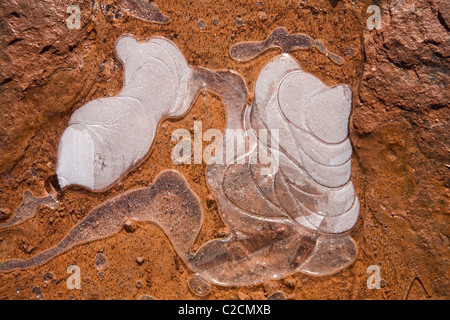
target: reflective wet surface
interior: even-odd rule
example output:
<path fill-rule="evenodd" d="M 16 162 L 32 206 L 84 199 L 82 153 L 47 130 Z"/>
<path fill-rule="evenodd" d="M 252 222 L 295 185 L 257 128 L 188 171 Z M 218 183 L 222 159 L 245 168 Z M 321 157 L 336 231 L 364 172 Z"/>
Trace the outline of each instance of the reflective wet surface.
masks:
<path fill-rule="evenodd" d="M 362 61 L 361 39 L 366 39 L 366 55 L 373 57 L 370 40 L 378 32 L 361 34 L 360 24 L 365 27 L 364 4 L 288 3 L 283 7 L 261 2 L 241 5 L 248 11 L 212 4 L 193 7 L 188 16 L 194 16 L 192 29 L 183 9 L 176 4 L 133 1 L 101 1 L 81 6 L 83 22 L 83 47 L 72 46 L 66 63 L 77 67 L 77 72 L 62 68 L 56 78 L 48 78 L 17 103 L 11 103 L 11 120 L 5 119 L 10 137 L 21 131 L 7 155 L 3 154 L 2 165 L 17 155 L 19 159 L 12 169 L 7 169 L 0 187 L 2 227 L 0 235 L 2 279 L 2 297 L 78 299 L 203 297 L 274 298 L 335 297 L 408 297 L 442 293 L 436 284 L 440 276 L 423 271 L 440 264 L 421 257 L 419 245 L 403 256 L 401 248 L 418 243 L 415 230 L 429 230 L 418 215 L 423 202 L 418 189 L 424 148 L 416 146 L 416 129 L 398 119 L 410 119 L 404 115 L 384 124 L 382 117 L 394 117 L 386 100 L 386 113 L 381 117 L 366 93 L 370 78 L 363 78 L 363 93 L 366 103 L 361 105 L 359 90 Z M 60 183 L 65 189 L 58 195 L 47 195 L 43 183 L 58 171 L 58 142 L 75 111 L 92 101 L 122 98 L 123 110 L 138 101 L 136 105 L 160 104 L 154 99 L 148 102 L 138 92 L 151 92 L 151 97 L 164 96 L 163 103 L 170 100 L 178 81 L 160 82 L 168 73 L 153 66 L 143 78 L 135 78 L 137 84 L 143 84 L 150 73 L 158 75 L 146 89 L 131 83 L 123 92 L 120 62 L 124 62 L 127 87 L 127 56 L 139 56 L 139 49 L 114 57 L 114 45 L 123 34 L 133 35 L 141 45 L 156 34 L 172 41 L 186 59 L 186 70 L 190 70 L 187 105 L 173 113 L 119 112 L 111 118 L 119 123 L 109 132 L 91 128 L 93 135 L 70 135 L 68 150 L 78 150 L 77 142 L 85 141 L 84 150 L 95 150 L 105 141 L 119 147 L 94 154 L 95 164 L 105 172 L 97 185 L 81 170 L 63 169 L 82 180 Z M 173 164 L 171 132 L 184 127 L 189 133 L 218 128 L 225 147 L 234 128 L 246 133 L 247 148 L 233 155 L 236 163 Z M 46 69 L 51 76 L 60 65 L 51 52 L 66 52 L 57 45 L 41 49 L 36 70 Z M 367 266 L 379 264 L 383 277 L 380 291 L 366 290 Z M 67 266 L 80 265 L 82 291 L 66 289 Z M 53 115 L 51 125 L 39 130 L 44 114 L 30 112 L 29 107 L 45 99 L 48 103 L 40 108 Z M 423 232 L 426 245 L 439 251 L 442 232 Z M 440 130 L 443 109 L 435 105 L 431 114 L 434 130 Z M 392 19 L 420 5 L 403 4 L 392 11 Z M 24 27 L 21 10 L 8 17 L 18 29 Z M 33 39 L 26 37 L 9 42 L 11 52 Z M 445 212 L 437 196 L 426 210 Z M 72 151 L 66 154 L 66 163 L 75 162 L 84 155 Z M 352 99 L 356 99 L 355 124 L 348 122 Z M 109 153 L 121 160 L 125 165 L 113 165 L 103 155 Z M 371 106 L 376 117 L 364 117 L 366 105 Z M 19 126 L 26 117 L 33 119 L 26 130 Z M 266 135 L 264 129 L 278 129 L 278 135 Z M 134 151 L 134 142 L 142 138 L 143 146 Z M 128 64 L 131 70 L 146 60 L 143 55 L 137 64 Z M 277 287 L 265 286 L 270 279 L 277 281 Z M 237 290 L 228 285 L 252 285 Z M 44 43 L 53 33 L 42 32 Z M 109 116 L 109 112 L 98 111 L 95 116 Z M 18 81 L 5 81 L 8 87 L 17 85 Z M 321 279 L 307 276 L 335 274 Z M 34 58 L 29 57 L 32 78 Z M 82 116 L 74 125 L 90 119 Z M 76 187 L 80 184 L 99 193 Z M 209 143 L 204 140 L 200 144 L 204 149 Z M 260 158 L 260 145 L 266 153 Z M 202 129 L 193 123 L 202 121 Z M 20 85 L 26 87 L 26 76 Z M 301 24 L 294 23 L 301 16 Z"/>

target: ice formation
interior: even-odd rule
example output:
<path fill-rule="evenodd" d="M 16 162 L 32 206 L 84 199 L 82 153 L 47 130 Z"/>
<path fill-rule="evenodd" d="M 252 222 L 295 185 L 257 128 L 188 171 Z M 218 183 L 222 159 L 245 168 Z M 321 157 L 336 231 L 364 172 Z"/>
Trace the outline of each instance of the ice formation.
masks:
<path fill-rule="evenodd" d="M 227 129 L 244 131 L 252 138 L 248 149 L 235 155 L 236 159 L 245 158 L 244 165 L 237 162 L 212 161 L 207 168 L 207 181 L 214 194 L 221 216 L 232 232 L 228 237 L 209 241 L 192 253 L 192 248 L 202 224 L 203 214 L 199 200 L 182 175 L 175 170 L 166 170 L 159 174 L 152 186 L 128 191 L 109 200 L 93 210 L 56 246 L 27 260 L 12 260 L 0 262 L 0 272 L 39 265 L 76 245 L 116 234 L 130 220 L 155 223 L 165 232 L 179 256 L 196 274 L 190 285 L 197 294 L 208 294 L 208 282 L 220 285 L 250 285 L 284 277 L 295 272 L 322 275 L 332 274 L 350 265 L 356 257 L 356 245 L 347 232 L 356 224 L 359 212 L 359 203 L 350 180 L 352 148 L 348 136 L 348 121 L 351 108 L 351 90 L 345 85 L 329 87 L 314 76 L 303 71 L 294 58 L 287 53 L 277 56 L 264 67 L 256 81 L 253 104 L 248 105 L 248 92 L 243 77 L 232 71 L 212 71 L 204 68 L 190 67 L 173 43 L 164 38 L 153 38 L 142 45 L 129 36 L 118 40 L 116 51 L 125 65 L 125 86 L 117 97 L 96 100 L 75 112 L 61 139 L 57 172 L 61 185 L 78 184 L 96 190 L 106 188 L 139 162 L 149 150 L 159 121 L 164 116 L 174 116 L 184 114 L 201 90 L 207 90 L 220 96 L 226 109 Z M 277 165 L 269 174 L 262 174 L 265 168 L 257 161 L 249 161 L 259 153 L 257 146 L 265 143 Z M 278 133 L 277 149 L 259 137 L 256 128 Z M 234 51 L 258 52 L 252 43 L 235 45 Z M 227 130 L 221 143 L 222 150 L 230 151 L 227 147 Z M 213 158 L 225 157 L 229 154 L 216 154 Z M 313 47 L 313 42 L 305 43 L 303 47 Z"/>
<path fill-rule="evenodd" d="M 334 63 L 341 65 L 343 62 L 343 58 L 327 50 L 324 44 L 320 40 L 316 40 L 305 34 L 299 33 L 290 35 L 284 27 L 279 27 L 274 30 L 268 38 L 262 41 L 254 41 L 237 43 L 231 47 L 230 54 L 234 59 L 241 62 L 251 60 L 263 52 L 269 49 L 278 47 L 281 48 L 284 53 L 286 53 L 294 49 L 307 49 L 315 47 L 321 52 L 328 56 Z"/>
<path fill-rule="evenodd" d="M 137 18 L 143 20 L 155 23 L 165 24 L 170 22 L 170 18 L 161 13 L 161 12 L 157 6 L 154 2 L 148 2 L 144 0 L 120 0 L 119 5 L 124 11 Z"/>
<path fill-rule="evenodd" d="M 53 210 L 58 208 L 58 202 L 53 196 L 49 195 L 41 197 L 36 197 L 28 190 L 26 190 L 23 195 L 23 200 L 22 202 L 13 215 L 8 221 L 0 225 L 0 230 L 8 228 L 22 223 L 34 217 L 39 206 L 43 205 Z"/>
<path fill-rule="evenodd" d="M 144 43 L 140 43 L 133 37 L 125 36 L 117 40 L 116 53 L 124 65 L 124 87 L 116 97 L 98 99 L 90 102 L 74 112 L 71 117 L 69 123 L 60 140 L 58 152 L 57 173 L 60 188 L 75 184 L 97 191 L 107 188 L 140 162 L 148 152 L 153 142 L 158 124 L 163 117 L 179 116 L 186 112 L 194 99 L 190 95 L 189 82 L 191 71 L 184 57 L 176 46 L 168 39 L 155 37 Z"/>

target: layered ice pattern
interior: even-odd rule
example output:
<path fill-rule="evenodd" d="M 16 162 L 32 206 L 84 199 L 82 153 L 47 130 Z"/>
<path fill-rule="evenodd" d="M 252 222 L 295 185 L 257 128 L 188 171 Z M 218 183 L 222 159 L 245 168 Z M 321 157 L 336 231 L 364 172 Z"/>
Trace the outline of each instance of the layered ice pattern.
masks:
<path fill-rule="evenodd" d="M 200 201 L 181 174 L 173 170 L 165 170 L 158 175 L 152 186 L 128 191 L 109 200 L 93 210 L 57 245 L 26 260 L 12 260 L 0 262 L 0 272 L 39 265 L 76 245 L 117 234 L 129 220 L 155 223 L 166 233 L 177 253 L 195 274 L 190 284 L 191 290 L 202 296 L 210 291 L 209 283 L 224 285 L 250 285 L 284 277 L 296 271 L 318 276 L 332 274 L 350 265 L 356 257 L 356 245 L 347 232 L 355 225 L 359 212 L 359 203 L 350 180 L 352 148 L 348 136 L 348 121 L 351 108 L 351 90 L 345 85 L 329 87 L 314 76 L 303 71 L 295 59 L 286 52 L 276 57 L 263 68 L 256 82 L 253 104 L 248 105 L 248 91 L 242 76 L 232 71 L 212 71 L 204 68 L 188 66 L 182 54 L 172 42 L 164 38 L 154 38 L 142 44 L 131 37 L 123 37 L 117 42 L 116 51 L 125 67 L 124 89 L 116 97 L 94 100 L 74 113 L 61 139 L 58 155 L 57 174 L 61 187 L 77 184 L 93 190 L 105 189 L 138 164 L 150 149 L 158 122 L 165 116 L 179 116 L 186 112 L 201 90 L 207 90 L 220 96 L 226 109 L 227 129 L 245 131 L 249 138 L 249 149 L 234 155 L 236 159 L 245 158 L 244 162 L 211 161 L 207 170 L 207 181 L 214 194 L 221 216 L 232 232 L 228 237 L 209 241 L 193 253 L 192 248 L 202 224 L 203 214 Z M 267 144 L 268 154 L 277 164 L 269 174 L 264 174 L 264 165 L 250 159 L 258 157 L 259 144 Z M 256 49 L 254 42 L 235 45 L 234 55 L 244 52 L 247 60 L 266 48 L 267 43 Z M 278 133 L 277 149 L 258 136 L 259 128 Z M 291 50 L 282 42 L 293 40 L 281 32 L 282 37 L 275 37 L 276 44 Z M 219 149 L 228 151 L 226 130 Z M 315 46 L 316 42 L 302 42 L 304 48 Z M 227 158 L 228 154 L 215 154 L 216 159 L 220 156 Z"/>
<path fill-rule="evenodd" d="M 56 174 L 61 188 L 71 185 L 79 185 L 89 189 L 98 191 L 107 188 L 140 162 L 148 152 L 153 142 L 158 124 L 163 117 L 179 116 L 186 112 L 193 100 L 189 99 L 188 80 L 191 76 L 191 70 L 178 48 L 170 40 L 155 37 L 144 43 L 140 43 L 132 37 L 126 36 L 117 40 L 116 53 L 124 65 L 124 87 L 117 96 L 110 98 L 101 98 L 88 103 L 73 113 L 66 129 L 60 139 Z"/>

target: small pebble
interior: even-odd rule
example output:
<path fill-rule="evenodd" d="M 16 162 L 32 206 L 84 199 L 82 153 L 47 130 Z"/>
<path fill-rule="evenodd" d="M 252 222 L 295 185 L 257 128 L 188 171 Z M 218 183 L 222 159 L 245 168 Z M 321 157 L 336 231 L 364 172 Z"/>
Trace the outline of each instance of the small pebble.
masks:
<path fill-rule="evenodd" d="M 136 287 L 138 288 L 142 288 L 142 282 L 143 281 L 139 280 L 137 281 L 136 282 Z"/>
<path fill-rule="evenodd" d="M 141 295 L 139 298 L 139 300 L 156 300 L 155 298 L 149 295 Z"/>
<path fill-rule="evenodd" d="M 207 197 L 206 202 L 207 208 L 210 209 L 214 206 L 215 202 L 215 200 L 213 196 L 211 195 Z"/>
<path fill-rule="evenodd" d="M 35 296 L 37 298 L 41 300 L 45 299 L 44 298 L 42 294 L 41 288 L 39 286 L 35 286 L 34 288 L 33 286 L 32 292 Z"/>
<path fill-rule="evenodd" d="M 217 17 L 212 20 L 212 21 L 215 26 L 219 26 L 220 24 L 220 22 L 218 18 Z"/>
<path fill-rule="evenodd" d="M 129 220 L 125 222 L 124 227 L 125 231 L 129 233 L 133 233 L 138 228 L 138 224 L 137 222 L 132 220 Z"/>
<path fill-rule="evenodd" d="M 43 274 L 42 278 L 44 283 L 46 284 L 52 282 L 54 280 L 54 276 L 52 272 L 47 272 Z"/>
<path fill-rule="evenodd" d="M 38 173 L 32 168 L 30 169 L 32 176 L 33 177 L 37 177 L 38 175 Z"/>
<path fill-rule="evenodd" d="M 228 229 L 224 227 L 225 228 L 219 228 L 217 231 L 217 237 L 222 238 L 223 238 L 227 237 L 230 233 L 229 229 Z"/>
<path fill-rule="evenodd" d="M 286 296 L 284 292 L 282 291 L 278 291 L 274 293 L 267 298 L 267 300 L 286 300 Z"/>
<path fill-rule="evenodd" d="M 292 289 L 296 287 L 296 280 L 292 277 L 288 277 L 282 280 L 282 281 L 288 288 Z"/>
<path fill-rule="evenodd" d="M 242 292 L 238 292 L 237 295 L 239 300 L 251 300 L 250 296 L 249 296 L 246 294 Z"/>
<path fill-rule="evenodd" d="M 27 253 L 31 253 L 35 248 L 33 245 L 24 243 L 24 244 L 21 245 L 21 249 L 25 252 Z"/>
<path fill-rule="evenodd" d="M 107 268 L 107 261 L 105 256 L 101 253 L 97 253 L 97 254 L 95 257 L 95 266 L 97 271 L 102 272 L 106 270 Z"/>
<path fill-rule="evenodd" d="M 272 294 L 274 292 L 279 290 L 279 284 L 275 281 L 269 281 L 264 284 L 264 289 L 267 294 Z"/>
<path fill-rule="evenodd" d="M 267 16 L 265 12 L 259 12 L 259 13 L 258 15 L 260 20 L 265 21 L 267 20 Z"/>
<path fill-rule="evenodd" d="M 355 49 L 351 46 L 350 46 L 346 48 L 345 51 L 346 55 L 351 57 L 352 56 L 355 54 Z"/>
<path fill-rule="evenodd" d="M 9 217 L 11 212 L 9 211 L 11 210 L 5 209 L 0 209 L 0 220 L 5 219 Z"/>
<path fill-rule="evenodd" d="M 200 29 L 202 30 L 205 29 L 205 23 L 204 21 L 200 19 L 198 23 L 199 30 Z"/>
<path fill-rule="evenodd" d="M 138 257 L 136 258 L 136 262 L 138 265 L 142 265 L 144 263 L 145 259 L 142 257 Z"/>
<path fill-rule="evenodd" d="M 243 26 L 243 21 L 241 17 L 237 17 L 234 22 L 235 22 L 235 25 L 239 28 Z"/>

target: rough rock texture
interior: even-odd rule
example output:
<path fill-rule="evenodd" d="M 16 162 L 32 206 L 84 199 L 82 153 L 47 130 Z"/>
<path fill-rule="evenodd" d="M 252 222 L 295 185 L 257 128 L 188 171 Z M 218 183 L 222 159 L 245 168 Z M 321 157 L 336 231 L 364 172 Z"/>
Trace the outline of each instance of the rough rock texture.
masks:
<path fill-rule="evenodd" d="M 449 23 L 450 7 L 448 1 L 399 1 L 382 5 L 382 28 L 366 34 L 364 40 L 365 57 L 364 70 L 361 80 L 359 94 L 353 113 L 354 147 L 365 176 L 365 191 L 364 240 L 361 244 L 362 251 L 373 259 L 380 260 L 384 278 L 390 287 L 407 288 L 413 278 L 418 277 L 423 283 L 419 297 L 427 297 L 427 292 L 435 298 L 449 298 L 449 259 L 448 248 L 449 226 L 448 222 L 449 208 L 448 188 L 450 184 L 449 164 L 450 128 L 449 118 L 450 48 Z M 380 232 L 378 237 L 369 236 L 368 230 Z"/>
<path fill-rule="evenodd" d="M 48 0 L 36 1 L 10 0 L 0 4 L 0 219 L 6 219 L 19 206 L 24 190 L 29 189 L 36 195 L 44 195 L 44 181 L 55 172 L 57 144 L 72 112 L 93 99 L 117 95 L 122 86 L 123 68 L 112 51 L 119 35 L 130 33 L 143 41 L 154 35 L 162 35 L 174 41 L 186 57 L 189 64 L 216 69 L 232 69 L 242 73 L 251 92 L 263 65 L 281 51 L 272 50 L 247 63 L 234 62 L 229 55 L 229 49 L 235 42 L 265 39 L 277 26 L 285 26 L 290 33 L 300 32 L 323 41 L 329 50 L 342 56 L 345 61 L 340 67 L 315 50 L 299 50 L 292 53 L 304 69 L 323 80 L 327 85 L 346 84 L 353 88 L 355 99 L 350 127 L 350 139 L 354 148 L 352 179 L 361 202 L 360 218 L 351 234 L 358 245 L 358 258 L 352 266 L 335 275 L 319 278 L 296 274 L 271 284 L 238 288 L 212 286 L 211 293 L 202 299 L 264 299 L 281 290 L 290 299 L 450 299 L 448 239 L 450 233 L 448 220 L 449 154 L 449 44 L 450 8 L 446 0 L 406 0 L 378 2 L 382 10 L 380 29 L 368 31 L 366 27 L 368 1 L 363 2 L 320 0 L 298 1 L 196 1 L 187 5 L 179 1 L 155 1 L 162 13 L 172 20 L 167 24 L 155 24 L 132 16 L 120 8 L 118 0 Z M 0 275 L 0 299 L 93 299 L 153 297 L 157 299 L 198 298 L 188 287 L 191 272 L 176 255 L 167 238 L 155 225 L 138 224 L 123 230 L 119 235 L 74 248 L 42 266 Z M 194 120 L 203 119 L 203 130 L 225 127 L 224 107 L 219 98 L 205 92 L 196 101 L 185 117 L 163 121 L 158 129 L 154 144 L 146 160 L 111 188 L 101 193 L 94 193 L 78 188 L 68 188 L 56 211 L 41 207 L 35 218 L 19 226 L 0 232 L 0 259 L 26 258 L 54 245 L 95 206 L 124 191 L 151 184 L 161 170 L 171 168 L 181 172 L 202 202 L 205 220 L 196 243 L 196 248 L 210 239 L 225 236 L 228 232 L 220 218 L 214 198 L 205 181 L 205 165 L 174 165 L 169 158 L 174 144 L 170 138 L 172 131 L 179 128 L 192 129 Z M 67 6 L 80 5 L 82 21 L 80 30 L 68 30 L 65 22 Z M 67 290 L 67 266 L 77 264 L 81 270 L 81 290 Z M 381 289 L 368 290 L 366 283 L 370 264 L 381 266 Z M 98 272 L 95 267 L 96 253 L 101 253 L 108 262 L 108 269 Z M 50 281 L 46 275 L 50 272 L 54 277 Z"/>

